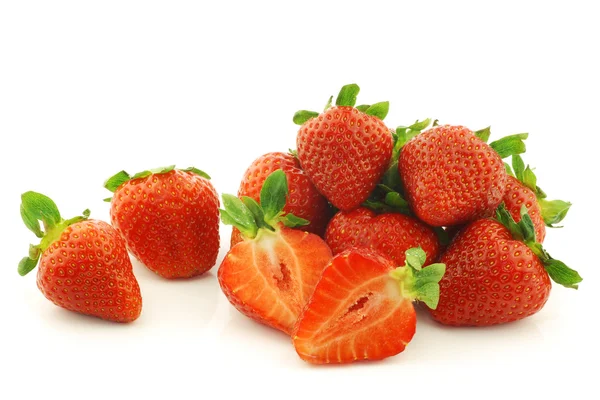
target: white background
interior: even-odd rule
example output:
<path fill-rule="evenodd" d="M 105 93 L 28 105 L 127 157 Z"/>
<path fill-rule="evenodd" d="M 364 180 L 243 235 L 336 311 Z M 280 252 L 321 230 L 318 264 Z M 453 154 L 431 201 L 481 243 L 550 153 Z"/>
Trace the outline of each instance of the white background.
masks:
<path fill-rule="evenodd" d="M 590 2 L 432 2 L 422 1 L 409 5 L 362 0 L 339 3 L 238 1 L 208 2 L 154 1 L 132 2 L 122 1 L 3 1 L 0 8 L 0 150 L 3 219 L 0 276 L 2 398 L 109 398 L 158 396 L 169 399 L 256 395 L 267 398 L 335 396 L 339 398 L 492 397 L 512 398 L 548 394 L 592 398 L 598 353 L 597 246 L 597 157 L 599 96 L 598 15 Z M 530 132 L 526 161 L 536 167 L 540 186 L 551 196 L 574 202 L 563 229 L 550 231 L 545 245 L 552 255 L 579 270 L 584 279 L 579 292 L 555 286 L 547 306 L 537 315 L 518 323 L 483 329 L 453 329 L 440 326 L 419 311 L 417 333 L 404 353 L 381 362 L 339 367 L 312 367 L 298 359 L 288 337 L 246 319 L 228 304 L 216 281 L 217 266 L 201 278 L 185 281 L 165 281 L 134 262 L 144 301 L 142 316 L 130 325 L 119 325 L 67 312 L 47 302 L 35 285 L 35 272 L 21 279 L 15 269 L 34 237 L 19 220 L 20 193 L 32 189 L 53 197 L 65 217 L 91 207 L 93 218 L 108 219 L 103 180 L 121 169 L 133 172 L 174 163 L 181 167 L 193 165 L 209 172 L 219 193 L 235 193 L 244 169 L 260 154 L 294 148 L 297 128 L 290 120 L 296 109 L 321 109 L 343 84 L 355 82 L 361 85 L 360 104 L 391 100 L 391 109 L 386 121 L 391 127 L 428 117 L 477 129 L 492 125 L 492 138 L 519 132 Z M 220 261 L 228 249 L 229 227 L 223 227 Z"/>

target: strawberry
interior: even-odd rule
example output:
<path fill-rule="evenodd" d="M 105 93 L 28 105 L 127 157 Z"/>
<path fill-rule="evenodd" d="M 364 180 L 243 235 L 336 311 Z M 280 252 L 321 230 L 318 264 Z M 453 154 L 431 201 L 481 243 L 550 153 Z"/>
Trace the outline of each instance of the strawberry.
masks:
<path fill-rule="evenodd" d="M 415 247 L 421 247 L 427 255 L 426 264 L 435 263 L 439 254 L 440 246 L 437 236 L 431 228 L 412 217 L 397 213 L 387 213 L 376 215 L 374 211 L 364 207 L 361 207 L 351 211 L 340 211 L 332 219 L 328 225 L 325 238 L 333 253 L 337 254 L 352 247 L 369 247 L 388 257 L 397 264 L 404 264 L 406 250 Z"/>
<path fill-rule="evenodd" d="M 436 308 L 439 292 L 438 283 L 444 273 L 444 264 L 434 264 L 422 269 L 426 256 L 420 248 L 411 249 L 406 252 L 406 266 L 396 268 L 396 263 L 368 248 L 358 248 L 345 251 L 336 255 L 326 268 L 299 320 L 293 336 L 293 343 L 298 354 L 305 361 L 316 364 L 333 363 L 348 363 L 359 360 L 376 360 L 395 355 L 403 351 L 414 335 L 416 328 L 416 315 L 412 300 L 422 300 L 432 308 Z"/>
<path fill-rule="evenodd" d="M 401 149 L 398 162 L 399 172 L 402 179 L 408 200 L 417 217 L 432 226 L 446 226 L 463 224 L 482 217 L 491 216 L 501 202 L 506 191 L 507 175 L 501 159 L 509 155 L 524 151 L 523 140 L 528 134 L 513 135 L 487 145 L 485 141 L 489 135 L 489 128 L 475 133 L 462 126 L 442 125 L 429 129 L 409 140 Z"/>
<path fill-rule="evenodd" d="M 41 241 L 38 245 L 30 245 L 29 257 L 24 257 L 19 264 L 18 273 L 23 276 L 32 271 L 39 264 L 37 275 L 37 286 L 46 298 L 58 306 L 74 312 L 89 315 L 116 322 L 131 322 L 139 317 L 142 307 L 142 300 L 139 286 L 132 270 L 132 266 L 123 239 L 112 227 L 103 221 L 88 219 L 90 212 L 86 209 L 81 216 L 65 220 L 61 216 L 55 203 L 47 196 L 34 192 L 27 192 L 22 195 L 21 215 L 25 224 Z M 40 225 L 39 220 L 43 222 L 43 231 Z"/>
<path fill-rule="evenodd" d="M 525 205 L 531 218 L 535 228 L 536 238 L 537 242 L 543 243 L 546 233 L 546 226 L 553 227 L 553 224 L 559 223 L 566 215 L 571 205 L 571 203 L 560 200 L 547 200 L 546 195 L 537 185 L 537 177 L 529 166 L 525 167 L 523 160 L 519 155 L 512 155 L 512 168 L 507 164 L 505 164 L 506 169 L 509 174 L 507 186 L 507 191 L 504 196 L 503 201 L 507 209 L 516 222 L 521 221 L 521 207 Z"/>
<path fill-rule="evenodd" d="M 311 222 L 302 229 L 323 237 L 330 215 L 330 209 L 327 201 L 316 189 L 308 177 L 300 167 L 298 159 L 294 155 L 278 152 L 272 152 L 259 157 L 248 167 L 240 184 L 238 197 L 247 196 L 259 202 L 260 196 L 260 191 L 266 178 L 275 170 L 280 169 L 284 171 L 289 185 L 289 198 L 283 210 L 287 213 L 291 213 Z M 243 239 L 235 227 L 232 231 L 231 247 Z"/>
<path fill-rule="evenodd" d="M 260 204 L 250 197 L 244 196 L 240 199 L 228 194 L 223 195 L 224 209 L 220 210 L 223 223 L 237 227 L 245 239 L 231 248 L 223 260 L 218 271 L 218 280 L 222 290 L 232 305 L 243 314 L 257 321 L 290 334 L 298 317 L 319 279 L 323 270 L 331 258 L 331 251 L 324 241 L 317 235 L 291 228 L 307 224 L 309 222 L 292 214 L 283 214 L 288 190 L 286 174 L 280 169 L 271 173 L 263 183 L 260 195 Z"/>
<path fill-rule="evenodd" d="M 444 324 L 453 325 L 483 326 L 509 322 L 525 318 L 540 311 L 548 299 L 551 288 L 550 279 L 569 288 L 577 288 L 582 279 L 576 271 L 570 269 L 563 263 L 552 258 L 535 240 L 534 225 L 524 206 L 522 207 L 520 223 L 516 224 L 504 206 L 500 206 L 497 213 L 497 219 L 482 219 L 471 223 L 461 231 L 440 259 L 447 267 L 446 274 L 440 283 L 441 292 L 438 307 L 434 310 L 430 310 L 434 319 Z"/>
<path fill-rule="evenodd" d="M 301 126 L 297 136 L 297 155 L 303 169 L 311 179 L 317 189 L 336 207 L 342 210 L 352 210 L 365 201 L 383 175 L 390 162 L 392 147 L 392 137 L 390 131 L 382 121 L 387 114 L 389 106 L 388 101 L 368 106 L 354 107 L 359 89 L 358 85 L 352 84 L 342 88 L 334 106 L 330 108 L 331 98 L 324 112 L 299 111 L 294 116 L 294 122 Z"/>
<path fill-rule="evenodd" d="M 202 274 L 212 268 L 215 264 L 219 248 L 219 219 L 218 212 L 219 200 L 216 192 L 205 173 L 195 168 L 180 170 L 170 167 L 144 172 L 131 176 L 123 170 L 106 181 L 105 187 L 113 193 L 110 212 L 112 224 L 124 238 L 129 250 L 137 259 L 151 270 L 165 278 L 187 278 Z"/>

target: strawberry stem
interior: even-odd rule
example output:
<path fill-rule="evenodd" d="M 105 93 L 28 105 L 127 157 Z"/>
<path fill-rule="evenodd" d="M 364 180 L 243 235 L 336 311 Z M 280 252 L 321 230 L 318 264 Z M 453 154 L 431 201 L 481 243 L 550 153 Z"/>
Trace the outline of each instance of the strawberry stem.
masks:
<path fill-rule="evenodd" d="M 537 177 L 529 165 L 525 166 L 523 159 L 518 155 L 512 155 L 512 165 L 514 172 L 514 176 L 527 187 L 535 193 L 540 206 L 543 219 L 547 227 L 556 227 L 554 224 L 560 223 L 566 216 L 572 204 L 568 202 L 560 200 L 546 200 L 547 195 L 537 184 Z"/>
<path fill-rule="evenodd" d="M 518 240 L 526 244 L 539 259 L 553 281 L 568 288 L 578 289 L 578 284 L 583 280 L 578 272 L 570 268 L 564 263 L 551 257 L 549 254 L 536 239 L 533 223 L 525 206 L 521 207 L 521 221 L 516 223 L 506 208 L 504 204 L 501 204 L 496 211 L 496 219 L 508 229 L 515 240 Z"/>
<path fill-rule="evenodd" d="M 249 197 L 244 196 L 240 199 L 230 194 L 222 194 L 224 209 L 219 209 L 222 222 L 227 225 L 232 225 L 239 229 L 243 236 L 251 239 L 255 238 L 261 230 L 277 231 L 279 222 L 288 227 L 295 227 L 307 225 L 309 221 L 298 217 L 292 214 L 283 212 L 287 199 L 288 191 L 287 178 L 284 172 L 280 169 L 271 173 L 264 182 L 260 194 L 260 203 Z"/>
<path fill-rule="evenodd" d="M 59 239 L 63 231 L 69 226 L 75 223 L 88 219 L 91 211 L 85 210 L 82 215 L 66 220 L 62 218 L 56 205 L 49 197 L 39 193 L 30 191 L 22 194 L 21 198 L 22 200 L 20 208 L 22 218 L 25 224 L 37 237 L 41 239 L 40 243 L 36 245 L 30 244 L 28 256 L 20 260 L 18 267 L 18 272 L 22 277 L 32 271 L 36 267 L 42 253 L 55 241 Z M 40 226 L 40 221 L 42 222 L 43 230 Z"/>
<path fill-rule="evenodd" d="M 144 178 L 154 174 L 164 174 L 173 171 L 175 168 L 175 164 L 170 166 L 157 168 L 143 171 L 137 173 L 132 176 L 124 170 L 118 172 L 105 181 L 104 186 L 106 189 L 113 193 L 122 185 L 127 182 L 134 179 Z M 211 179 L 209 175 L 200 169 L 193 167 L 183 168 L 178 170 L 186 172 L 190 172 L 200 176 L 206 179 Z M 103 199 L 106 202 L 111 202 L 112 197 Z"/>
<path fill-rule="evenodd" d="M 423 268 L 426 258 L 426 254 L 420 247 L 410 249 L 405 252 L 406 256 L 406 262 L 404 266 L 396 268 L 388 274 L 398 283 L 400 291 L 403 296 L 412 300 L 416 300 L 423 301 L 430 309 L 436 309 L 438 304 L 440 291 L 439 284 L 445 273 L 446 268 L 445 264 L 440 263 L 432 264 Z"/>

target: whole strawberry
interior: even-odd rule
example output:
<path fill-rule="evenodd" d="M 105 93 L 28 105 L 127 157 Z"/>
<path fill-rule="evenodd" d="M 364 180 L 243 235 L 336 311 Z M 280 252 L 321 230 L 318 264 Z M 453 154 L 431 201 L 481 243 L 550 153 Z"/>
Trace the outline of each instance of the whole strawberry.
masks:
<path fill-rule="evenodd" d="M 365 207 L 361 207 L 351 211 L 340 211 L 331 219 L 326 232 L 326 240 L 334 255 L 354 247 L 364 247 L 373 249 L 400 265 L 405 263 L 405 253 L 409 248 L 421 247 L 427 255 L 425 263 L 430 264 L 436 261 L 439 255 L 440 245 L 435 232 L 429 227 L 416 219 L 409 216 L 397 213 L 385 213 L 378 215 L 373 211 Z"/>
<path fill-rule="evenodd" d="M 119 234 L 109 225 L 102 221 L 88 219 L 90 210 L 84 211 L 83 216 L 63 220 L 54 202 L 44 195 L 34 192 L 27 192 L 22 195 L 21 215 L 25 224 L 41 241 L 38 245 L 31 245 L 28 257 L 23 258 L 19 264 L 18 273 L 23 276 L 33 270 L 39 262 L 37 277 L 37 285 L 44 296 L 58 306 L 68 310 L 117 322 L 131 322 L 139 317 L 142 307 L 142 300 L 139 286 L 132 270 L 132 265 L 123 240 Z M 40 220 L 43 224 L 43 231 L 40 225 Z"/>
<path fill-rule="evenodd" d="M 389 165 L 392 151 L 392 137 L 390 131 L 382 121 L 387 114 L 389 105 L 388 101 L 368 106 L 354 107 L 359 88 L 356 84 L 343 86 L 334 107 L 327 107 L 323 113 L 300 111 L 295 114 L 293 121 L 301 126 L 297 136 L 297 152 L 302 168 L 310 178 L 318 190 L 336 207 L 342 210 L 350 210 L 359 206 L 369 195 L 381 178 Z"/>
<path fill-rule="evenodd" d="M 288 201 L 283 209 L 284 213 L 290 213 L 309 221 L 308 225 L 302 227 L 303 230 L 323 236 L 330 217 L 330 210 L 327 200 L 321 195 L 301 168 L 298 159 L 290 153 L 272 152 L 263 155 L 252 162 L 244 174 L 238 192 L 238 197 L 247 196 L 259 202 L 261 189 L 266 178 L 274 171 L 280 169 L 286 174 L 289 188 Z M 236 228 L 233 228 L 232 233 L 231 247 L 243 239 Z"/>
<path fill-rule="evenodd" d="M 400 153 L 398 165 L 408 200 L 417 217 L 432 226 L 459 225 L 483 217 L 490 216 L 501 202 L 506 191 L 507 175 L 500 155 L 492 148 L 470 130 L 462 126 L 443 125 L 434 127 L 416 136 L 405 144 Z"/>
<path fill-rule="evenodd" d="M 517 224 L 502 205 L 498 210 L 497 219 L 482 219 L 471 223 L 461 231 L 440 259 L 446 266 L 446 273 L 440 284 L 440 300 L 436 309 L 430 311 L 434 319 L 444 324 L 451 325 L 485 326 L 519 320 L 534 314 L 542 309 L 549 296 L 551 288 L 551 278 L 556 282 L 570 288 L 576 288 L 582 279 L 576 271 L 570 269 L 563 263 L 550 257 L 540 244 L 535 241 L 534 225 L 525 208 L 522 208 L 521 221 Z"/>
<path fill-rule="evenodd" d="M 520 222 L 521 218 L 521 209 L 524 204 L 531 218 L 535 228 L 536 238 L 536 242 L 543 243 L 546 235 L 546 226 L 553 227 L 553 224 L 559 223 L 566 215 L 571 205 L 571 203 L 560 200 L 547 200 L 546 195 L 537 185 L 537 177 L 529 166 L 526 167 L 522 159 L 519 155 L 512 155 L 512 168 L 506 164 L 506 168 L 510 175 L 507 182 L 507 191 L 503 198 L 503 202 L 511 215 L 516 222 Z"/>
<path fill-rule="evenodd" d="M 354 248 L 336 255 L 326 267 L 308 303 L 301 314 L 293 335 L 293 342 L 298 355 L 305 361 L 316 364 L 345 363 L 367 360 L 379 360 L 402 352 L 414 336 L 416 329 L 416 314 L 413 304 L 414 300 L 422 301 L 435 310 L 440 290 L 438 284 L 446 267 L 442 264 L 433 264 L 424 268 L 426 255 L 420 248 L 407 249 L 404 265 L 400 266 L 377 252 L 366 248 Z"/>
<path fill-rule="evenodd" d="M 237 227 L 245 239 L 231 248 L 223 260 L 218 271 L 218 276 L 220 287 L 232 305 L 243 314 L 259 322 L 270 326 L 290 334 L 298 317 L 313 291 L 325 267 L 331 258 L 331 250 L 318 235 L 292 228 L 305 225 L 309 222 L 291 214 L 282 212 L 287 200 L 288 188 L 286 174 L 280 169 L 270 174 L 264 182 L 260 195 L 260 203 L 250 197 L 244 196 L 240 199 L 228 194 L 223 195 L 224 209 L 220 210 L 223 223 Z"/>
<path fill-rule="evenodd" d="M 195 168 L 180 170 L 173 166 L 151 171 L 145 171 L 132 176 L 122 171 L 112 177 L 105 183 L 105 187 L 113 193 L 110 212 L 112 224 L 124 238 L 128 248 L 134 256 L 151 270 L 166 278 L 187 278 L 202 274 L 214 266 L 219 251 L 219 219 L 218 212 L 219 200 L 216 192 L 205 173 Z"/>

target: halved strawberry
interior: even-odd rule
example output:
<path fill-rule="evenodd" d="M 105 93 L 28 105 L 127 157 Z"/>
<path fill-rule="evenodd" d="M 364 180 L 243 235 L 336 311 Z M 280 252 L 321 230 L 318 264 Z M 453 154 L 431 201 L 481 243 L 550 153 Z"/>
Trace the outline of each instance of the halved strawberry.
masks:
<path fill-rule="evenodd" d="M 406 251 L 406 265 L 398 268 L 390 259 L 382 256 L 370 249 L 358 248 L 344 251 L 333 258 L 325 270 L 300 318 L 293 336 L 293 342 L 297 352 L 303 360 L 314 364 L 335 363 L 347 363 L 360 360 L 373 360 L 382 359 L 402 352 L 413 337 L 416 327 L 416 316 L 412 300 L 422 300 L 431 308 L 436 309 L 439 295 L 439 282 L 445 271 L 444 264 L 434 264 L 422 269 L 426 257 L 425 252 L 418 247 Z"/>
<path fill-rule="evenodd" d="M 329 247 L 319 236 L 290 228 L 307 224 L 309 222 L 290 214 L 283 214 L 287 193 L 287 181 L 285 173 L 281 170 L 276 170 L 266 179 L 260 194 L 260 204 L 249 197 L 237 198 L 231 195 L 223 195 L 224 210 L 220 210 L 223 223 L 236 226 L 246 239 L 232 247 L 219 267 L 218 274 L 219 283 L 223 292 L 234 307 L 250 318 L 290 334 L 303 308 L 313 291 L 325 267 L 332 257 Z"/>

